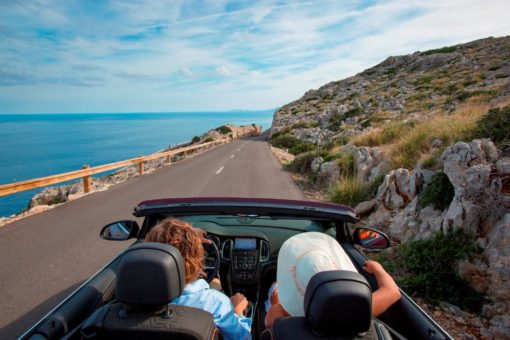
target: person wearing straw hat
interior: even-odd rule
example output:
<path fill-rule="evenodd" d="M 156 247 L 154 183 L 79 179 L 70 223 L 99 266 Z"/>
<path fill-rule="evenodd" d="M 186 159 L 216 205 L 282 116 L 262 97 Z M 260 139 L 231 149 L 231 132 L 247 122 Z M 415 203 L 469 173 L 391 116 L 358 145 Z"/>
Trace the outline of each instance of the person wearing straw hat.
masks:
<path fill-rule="evenodd" d="M 317 232 L 306 232 L 294 236 L 285 241 L 279 251 L 277 271 L 277 282 L 269 290 L 266 305 L 267 314 L 265 320 L 266 327 L 271 327 L 277 318 L 287 316 L 304 316 L 304 309 L 303 304 L 305 291 L 309 281 L 317 273 L 330 270 L 344 270 L 357 272 L 356 268 L 346 253 L 336 240 L 330 236 Z M 363 267 L 366 272 L 375 275 L 379 288 L 372 295 L 372 315 L 376 317 L 383 313 L 393 304 L 400 299 L 400 291 L 392 278 L 378 262 L 368 260 Z"/>

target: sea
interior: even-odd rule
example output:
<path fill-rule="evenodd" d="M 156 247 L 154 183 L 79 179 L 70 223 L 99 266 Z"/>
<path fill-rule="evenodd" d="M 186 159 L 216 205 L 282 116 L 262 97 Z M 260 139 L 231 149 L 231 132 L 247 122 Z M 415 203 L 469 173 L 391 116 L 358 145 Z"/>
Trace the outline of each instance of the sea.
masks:
<path fill-rule="evenodd" d="M 248 125 L 253 123 L 262 126 L 264 130 L 270 128 L 275 109 L 259 111 L 196 112 L 142 113 L 91 113 L 69 114 L 0 114 L 0 185 L 81 169 L 83 165 L 95 166 L 123 160 L 160 151 L 168 147 L 190 141 L 194 136 L 198 136 L 207 131 L 225 124 Z M 26 209 L 31 197 L 44 188 L 40 188 L 0 197 L 0 217 L 6 217 L 20 212 Z"/>

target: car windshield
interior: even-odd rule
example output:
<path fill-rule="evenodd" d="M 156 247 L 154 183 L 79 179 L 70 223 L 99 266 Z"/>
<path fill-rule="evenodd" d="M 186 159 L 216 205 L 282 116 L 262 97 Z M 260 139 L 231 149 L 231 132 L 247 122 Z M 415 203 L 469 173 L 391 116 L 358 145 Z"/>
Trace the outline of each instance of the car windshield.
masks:
<path fill-rule="evenodd" d="M 178 217 L 188 222 L 194 226 L 206 229 L 217 227 L 235 228 L 239 227 L 274 228 L 291 229 L 301 231 L 324 231 L 324 225 L 327 225 L 314 220 L 298 218 L 284 217 L 278 217 L 278 218 L 267 216 L 245 215 L 187 215 Z"/>

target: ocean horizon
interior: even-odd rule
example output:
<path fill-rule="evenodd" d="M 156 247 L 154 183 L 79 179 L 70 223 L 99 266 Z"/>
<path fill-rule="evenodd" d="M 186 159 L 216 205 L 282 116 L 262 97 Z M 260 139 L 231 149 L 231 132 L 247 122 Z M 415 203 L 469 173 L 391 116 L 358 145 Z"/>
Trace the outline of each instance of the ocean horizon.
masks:
<path fill-rule="evenodd" d="M 2 142 L 0 146 L 0 185 L 81 169 L 83 165 L 96 166 L 154 153 L 171 146 L 190 141 L 194 136 L 198 136 L 209 130 L 225 124 L 248 125 L 253 123 L 262 126 L 263 130 L 270 128 L 275 109 L 270 110 L 252 111 L 239 110 L 206 112 L 87 113 L 0 114 L 0 135 Z M 15 194 L 0 197 L 0 217 L 6 217 L 26 209 L 31 197 L 44 188 L 39 188 Z"/>

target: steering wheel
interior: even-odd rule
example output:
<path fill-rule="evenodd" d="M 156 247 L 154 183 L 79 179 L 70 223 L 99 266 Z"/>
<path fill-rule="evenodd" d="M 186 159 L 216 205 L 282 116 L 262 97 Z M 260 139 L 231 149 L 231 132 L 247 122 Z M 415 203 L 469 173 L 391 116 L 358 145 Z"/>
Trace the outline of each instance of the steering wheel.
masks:
<path fill-rule="evenodd" d="M 209 284 L 213 278 L 217 276 L 220 266 L 220 254 L 217 246 L 214 241 L 210 238 L 206 236 L 209 240 L 213 241 L 209 244 L 203 244 L 204 252 L 204 271 L 206 274 L 206 280 Z"/>

